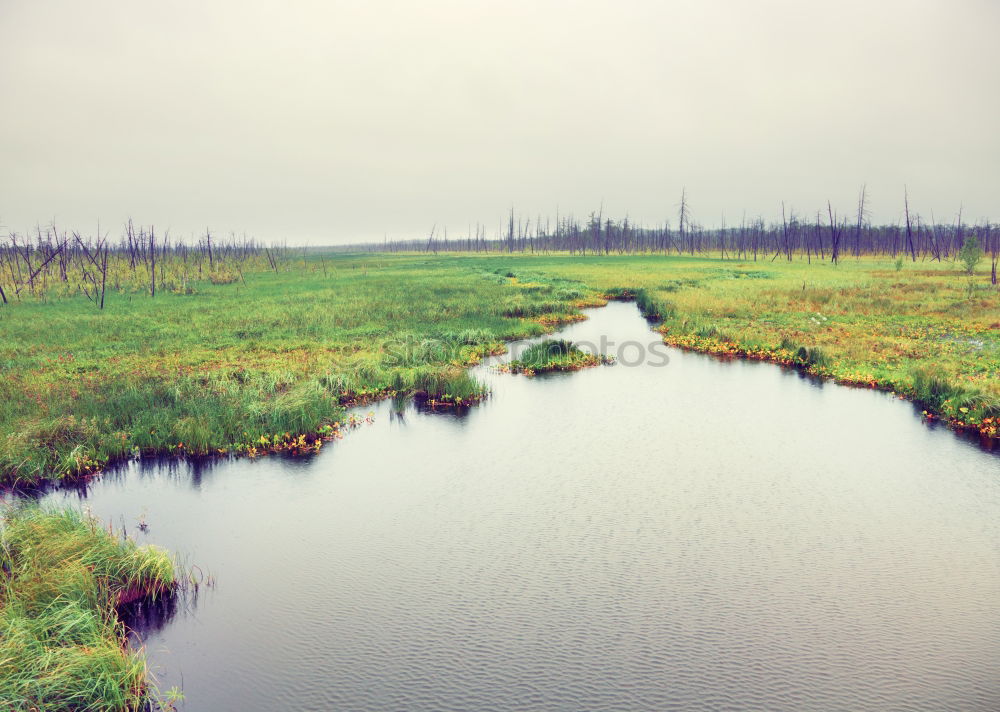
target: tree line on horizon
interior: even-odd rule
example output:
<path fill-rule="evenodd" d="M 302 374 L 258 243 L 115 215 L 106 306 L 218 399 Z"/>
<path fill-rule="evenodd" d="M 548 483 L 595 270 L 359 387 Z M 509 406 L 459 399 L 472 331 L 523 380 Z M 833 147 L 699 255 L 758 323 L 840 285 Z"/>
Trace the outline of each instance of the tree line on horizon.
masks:
<path fill-rule="evenodd" d="M 482 223 L 456 239 L 432 228 L 427 238 L 349 244 L 330 248 L 291 248 L 287 243 L 267 245 L 246 236 L 221 238 L 208 231 L 194 242 L 172 240 L 168 232 L 159 235 L 153 226 L 137 226 L 129 219 L 117 241 L 106 233 L 85 237 L 78 232 L 59 231 L 54 224 L 30 234 L 10 233 L 0 240 L 0 307 L 27 297 L 82 294 L 103 310 L 108 289 L 132 293 L 146 292 L 153 298 L 160 291 L 192 293 L 191 282 L 206 279 L 219 285 L 243 280 L 246 271 L 289 269 L 293 256 L 304 264 L 308 252 L 318 252 L 324 273 L 328 267 L 322 257 L 323 249 L 350 252 L 566 253 L 579 256 L 652 254 L 720 257 L 740 261 L 812 260 L 836 264 L 847 258 L 870 256 L 925 262 L 963 262 L 971 247 L 990 258 L 992 284 L 998 284 L 997 268 L 1000 257 L 1000 225 L 990 223 L 964 224 L 960 210 L 954 222 L 926 221 L 911 209 L 904 192 L 903 220 L 878 226 L 870 221 L 867 190 L 862 186 L 855 211 L 849 215 L 838 214 L 828 202 L 825 208 L 807 216 L 781 205 L 781 220 L 768 222 L 760 217 L 708 229 L 693 218 L 686 191 L 682 192 L 675 228 L 668 219 L 652 227 L 623 218 L 611 218 L 601 208 L 581 220 L 571 215 L 529 218 L 519 217 L 512 208 L 501 225 L 490 234 Z"/>
<path fill-rule="evenodd" d="M 964 224 L 960 210 L 953 224 L 928 221 L 910 210 L 908 196 L 904 196 L 903 220 L 890 224 L 873 224 L 869 217 L 867 189 L 861 188 L 856 211 L 849 215 L 838 214 L 829 203 L 814 214 L 803 215 L 781 204 L 781 220 L 768 222 L 760 217 L 708 228 L 693 219 L 686 192 L 682 193 L 675 226 L 668 219 L 653 227 L 635 223 L 628 218 L 605 217 L 603 209 L 591 213 L 583 220 L 570 216 L 524 218 L 511 209 L 501 226 L 489 233 L 484 225 L 471 226 L 465 236 L 449 238 L 446 230 L 440 235 L 435 225 L 426 239 L 384 240 L 380 242 L 356 243 L 337 248 L 346 251 L 391 252 L 432 252 L 508 253 L 563 252 L 580 255 L 642 254 L 715 255 L 740 261 L 792 261 L 794 257 L 837 263 L 846 257 L 881 256 L 919 261 L 955 261 L 967 237 L 975 237 L 982 250 L 991 258 L 991 282 L 997 285 L 997 264 L 1000 257 L 1000 226 L 990 223 Z"/>

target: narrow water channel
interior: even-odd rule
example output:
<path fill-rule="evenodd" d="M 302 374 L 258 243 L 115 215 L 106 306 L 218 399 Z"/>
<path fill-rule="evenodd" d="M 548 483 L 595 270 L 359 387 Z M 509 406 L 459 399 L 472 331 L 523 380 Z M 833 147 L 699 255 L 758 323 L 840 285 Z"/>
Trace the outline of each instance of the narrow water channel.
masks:
<path fill-rule="evenodd" d="M 914 416 L 912 405 L 880 393 L 819 384 L 772 365 L 718 360 L 661 347 L 637 364 L 639 348 L 628 346 L 619 365 L 533 378 L 477 370 L 493 384 L 493 398 L 464 414 L 394 413 L 389 402 L 373 407 L 374 421 L 313 457 L 229 461 L 210 466 L 137 464 L 93 482 L 84 495 L 67 490 L 46 496 L 53 503 L 73 502 L 151 542 L 183 554 L 217 581 L 168 617 L 140 629 L 161 688 L 184 687 L 184 710 L 395 710 L 657 710 L 1000 710 L 1000 458 Z M 633 304 L 613 303 L 559 333 L 566 339 L 648 344 L 657 342 Z"/>

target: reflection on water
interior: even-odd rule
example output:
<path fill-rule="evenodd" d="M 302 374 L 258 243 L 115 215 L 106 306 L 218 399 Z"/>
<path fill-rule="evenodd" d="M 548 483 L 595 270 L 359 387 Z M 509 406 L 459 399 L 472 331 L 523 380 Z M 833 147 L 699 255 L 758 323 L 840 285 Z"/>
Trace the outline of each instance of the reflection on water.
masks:
<path fill-rule="evenodd" d="M 127 468 L 80 491 L 51 492 L 49 501 L 75 501 L 139 538 L 182 553 L 217 580 L 194 599 L 132 610 L 129 619 L 144 637 L 161 689 L 183 685 L 187 710 L 997 710 L 1000 706 L 1000 470 L 997 457 L 913 417 L 912 406 L 883 394 L 835 387 L 766 364 L 731 362 L 670 350 L 668 366 L 613 366 L 531 379 L 476 369 L 495 389 L 488 402 L 461 413 L 396 412 L 388 401 L 373 408 L 376 419 L 314 457 L 190 464 L 169 460 Z M 647 327 L 631 304 L 612 303 L 561 333 L 571 339 L 651 340 Z M 135 526 L 143 514 L 150 530 Z"/>
<path fill-rule="evenodd" d="M 185 589 L 181 594 L 172 596 L 140 600 L 123 606 L 120 612 L 122 621 L 130 631 L 137 635 L 141 644 L 141 637 L 146 636 L 159 631 L 173 620 L 180 607 L 191 611 L 197 602 L 197 594 L 192 595 Z"/>

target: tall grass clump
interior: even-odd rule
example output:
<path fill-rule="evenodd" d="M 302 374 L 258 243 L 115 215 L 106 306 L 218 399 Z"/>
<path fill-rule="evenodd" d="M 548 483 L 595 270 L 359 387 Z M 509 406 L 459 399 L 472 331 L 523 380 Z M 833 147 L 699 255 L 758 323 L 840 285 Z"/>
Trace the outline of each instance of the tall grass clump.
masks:
<path fill-rule="evenodd" d="M 490 393 L 484 384 L 464 370 L 453 370 L 443 371 L 424 368 L 414 370 L 410 379 L 408 388 L 419 402 L 433 406 L 467 406 L 483 400 Z"/>
<path fill-rule="evenodd" d="M 473 346 L 481 344 L 493 343 L 498 341 L 496 334 L 486 329 L 478 328 L 480 329 L 466 329 L 458 332 L 448 331 L 444 332 L 441 337 L 443 341 L 453 344 L 469 346 Z"/>
<path fill-rule="evenodd" d="M 568 311 L 566 303 L 555 301 L 539 301 L 528 298 L 524 294 L 520 294 L 516 297 L 508 299 L 498 305 L 496 314 L 509 318 L 528 318 L 551 314 L 564 313 Z"/>
<path fill-rule="evenodd" d="M 1000 428 L 1000 397 L 982 391 L 973 387 L 956 384 L 938 369 L 932 367 L 913 370 L 912 399 L 930 411 L 929 415 L 935 413 L 941 414 L 955 425 L 975 429 L 986 435 L 995 436 Z"/>
<path fill-rule="evenodd" d="M 635 299 L 636 293 L 635 289 L 627 287 L 611 287 L 604 290 L 603 294 L 606 299 L 613 300 L 629 301 Z"/>
<path fill-rule="evenodd" d="M 127 649 L 116 609 L 119 604 L 146 596 L 169 595 L 176 583 L 174 563 L 164 551 L 118 539 L 89 518 L 72 511 L 49 511 L 32 504 L 6 509 L 0 533 L 0 596 L 0 708 L 20 712 L 43 710 L 47 712 L 140 710 L 147 701 L 146 662 L 141 652 Z"/>
<path fill-rule="evenodd" d="M 661 322 L 674 317 L 676 313 L 676 305 L 669 301 L 655 299 L 646 288 L 618 287 L 613 287 L 603 291 L 605 298 L 612 300 L 635 301 L 640 313 L 648 320 L 654 322 Z"/>
<path fill-rule="evenodd" d="M 795 352 L 796 360 L 800 363 L 807 366 L 818 368 L 824 368 L 829 366 L 831 361 L 822 348 L 814 346 L 813 347 L 801 346 Z"/>
<path fill-rule="evenodd" d="M 833 362 L 826 352 L 820 346 L 809 346 L 801 345 L 793 339 L 787 336 L 783 336 L 777 350 L 790 353 L 790 361 L 794 364 L 820 370 L 829 368 Z"/>
<path fill-rule="evenodd" d="M 532 374 L 551 371 L 569 371 L 612 362 L 612 358 L 606 356 L 594 355 L 583 351 L 570 341 L 548 339 L 532 345 L 527 348 L 519 358 L 504 365 L 502 369 L 514 373 Z"/>
<path fill-rule="evenodd" d="M 914 400 L 922 405 L 936 410 L 941 408 L 947 402 L 958 400 L 965 400 L 969 394 L 966 389 L 951 382 L 940 370 L 931 368 L 924 368 L 913 371 L 913 384 Z"/>
<path fill-rule="evenodd" d="M 656 300 L 648 293 L 646 289 L 637 289 L 635 296 L 635 300 L 638 308 L 642 314 L 647 320 L 655 322 L 661 322 L 673 318 L 676 314 L 676 307 L 672 302 L 665 300 Z"/>
<path fill-rule="evenodd" d="M 720 341 L 729 341 L 730 339 L 729 335 L 722 331 L 715 324 L 710 324 L 708 325 L 703 325 L 693 326 L 692 333 L 699 338 L 708 339 L 714 339 Z"/>

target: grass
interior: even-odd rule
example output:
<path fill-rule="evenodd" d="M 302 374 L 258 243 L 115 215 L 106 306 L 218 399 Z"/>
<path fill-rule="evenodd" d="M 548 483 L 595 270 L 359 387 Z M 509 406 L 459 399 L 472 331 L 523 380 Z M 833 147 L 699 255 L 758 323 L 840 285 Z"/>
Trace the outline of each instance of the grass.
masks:
<path fill-rule="evenodd" d="M 501 366 L 502 370 L 529 375 L 546 372 L 559 371 L 571 371 L 614 362 L 611 357 L 591 354 L 583 351 L 569 341 L 548 339 L 530 346 L 522 353 L 521 357 Z"/>
<path fill-rule="evenodd" d="M 898 271 L 891 259 L 866 258 L 847 260 L 836 266 L 814 260 L 742 262 L 703 257 L 621 256 L 579 259 L 545 256 L 533 259 L 506 259 L 506 269 L 519 275 L 518 263 L 529 271 L 580 281 L 609 299 L 633 298 L 670 345 L 718 355 L 766 360 L 794 367 L 844 384 L 888 390 L 914 400 L 927 410 L 927 414 L 993 439 L 998 435 L 1000 386 L 1000 297 L 984 269 L 976 273 L 972 292 L 961 265 L 953 263 L 905 263 Z"/>
<path fill-rule="evenodd" d="M 889 389 L 919 401 L 931 412 L 958 425 L 995 435 L 1000 361 L 1000 300 L 983 272 L 970 298 L 967 278 L 953 264 L 905 263 L 899 271 L 889 259 L 846 260 L 838 266 L 812 261 L 739 262 L 708 257 L 521 255 L 330 255 L 287 263 L 280 271 L 247 271 L 239 281 L 219 285 L 208 279 L 153 298 L 125 289 L 110 295 L 102 313 L 84 298 L 52 294 L 0 309 L 0 479 L 25 483 L 91 473 L 118 459 L 145 453 L 219 454 L 314 448 L 344 428 L 344 407 L 378 397 L 415 395 L 435 404 L 475 402 L 485 393 L 463 370 L 511 339 L 540 335 L 580 316 L 578 307 L 600 304 L 609 298 L 633 298 L 669 344 L 711 353 L 764 359 L 795 366 L 844 383 Z M 925 392 L 921 374 L 930 371 L 960 397 L 940 398 Z"/>
<path fill-rule="evenodd" d="M 306 436 L 311 443 L 339 429 L 347 406 L 404 391 L 438 402 L 481 398 L 481 387 L 471 383 L 463 369 L 513 338 L 536 336 L 577 315 L 572 291 L 559 292 L 558 285 L 523 285 L 478 265 L 444 258 L 333 256 L 294 264 L 284 271 L 246 273 L 246 283 L 199 283 L 194 294 L 162 293 L 155 298 L 123 292 L 109 295 L 102 313 L 83 298 L 49 298 L 0 309 L 0 368 L 0 480 L 23 483 L 91 473 L 118 459 L 141 453 L 251 453 Z"/>
<path fill-rule="evenodd" d="M 480 401 L 488 395 L 486 386 L 463 370 L 457 373 L 415 369 L 409 372 L 397 372 L 394 379 L 393 393 L 413 393 L 417 400 L 432 407 L 467 406 Z"/>
<path fill-rule="evenodd" d="M 120 603 L 144 595 L 158 595 L 170 591 L 175 585 L 174 564 L 166 552 L 121 540 L 97 525 L 95 521 L 72 511 L 52 512 L 31 505 L 7 510 L 0 533 L 0 669 L 0 709 L 16 711 L 115 711 L 140 709 L 148 697 L 145 659 L 141 652 L 125 648 L 124 630 L 115 611 Z"/>

